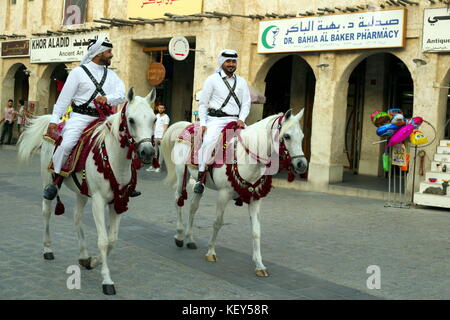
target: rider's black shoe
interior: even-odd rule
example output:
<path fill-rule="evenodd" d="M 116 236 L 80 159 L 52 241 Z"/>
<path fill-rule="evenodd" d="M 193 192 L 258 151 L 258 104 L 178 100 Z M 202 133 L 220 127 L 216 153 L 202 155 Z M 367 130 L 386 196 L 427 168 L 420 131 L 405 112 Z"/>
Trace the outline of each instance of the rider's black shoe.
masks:
<path fill-rule="evenodd" d="M 50 183 L 44 188 L 43 197 L 48 200 L 53 200 L 56 196 L 58 191 L 56 186 L 54 183 Z"/>
<path fill-rule="evenodd" d="M 129 196 L 130 197 L 137 197 L 141 195 L 141 192 L 139 191 L 134 190 L 136 191 L 131 192 Z"/>
<path fill-rule="evenodd" d="M 198 194 L 202 194 L 204 191 L 204 186 L 206 178 L 206 171 L 204 171 L 198 173 L 198 180 L 194 187 L 194 192 Z"/>
<path fill-rule="evenodd" d="M 198 194 L 202 194 L 204 191 L 204 187 L 203 183 L 199 182 L 197 182 L 194 187 L 194 192 Z"/>

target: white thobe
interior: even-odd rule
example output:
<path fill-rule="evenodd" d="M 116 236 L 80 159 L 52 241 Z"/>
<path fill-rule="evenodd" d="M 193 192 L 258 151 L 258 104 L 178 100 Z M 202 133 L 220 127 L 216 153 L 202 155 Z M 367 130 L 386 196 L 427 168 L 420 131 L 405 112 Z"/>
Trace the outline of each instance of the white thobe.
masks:
<path fill-rule="evenodd" d="M 58 123 L 60 118 L 66 111 L 73 101 L 77 105 L 81 105 L 87 102 L 94 92 L 96 88 L 92 81 L 86 73 L 81 67 L 77 67 L 70 72 L 58 99 L 54 107 L 50 123 Z M 53 156 L 54 173 L 60 173 L 61 169 L 86 127 L 98 117 L 91 116 L 72 112 L 63 129 L 62 134 L 63 139 L 61 144 L 56 150 Z M 116 105 L 124 103 L 126 99 L 125 94 L 125 88 L 124 84 L 116 74 L 116 73 L 108 69 L 107 79 L 102 87 L 106 95 L 108 105 Z M 98 83 L 100 83 L 104 73 L 105 67 L 97 64 L 91 61 L 85 65 L 89 70 Z M 96 109 L 92 101 L 87 107 Z M 97 96 L 102 95 L 98 92 Z"/>
<path fill-rule="evenodd" d="M 221 132 L 226 125 L 230 122 L 240 120 L 244 122 L 249 114 L 251 105 L 251 99 L 248 85 L 245 79 L 236 75 L 229 77 L 228 78 L 223 69 L 207 78 L 205 82 L 200 96 L 199 111 L 200 125 L 207 127 L 199 153 L 198 162 L 199 160 L 199 171 L 204 171 L 207 163 L 211 160 L 211 156 Z M 235 92 L 241 104 L 241 109 L 232 96 L 226 105 L 220 110 L 232 116 L 228 117 L 212 117 L 207 115 L 209 109 L 220 109 L 224 102 L 228 96 L 230 91 L 223 81 L 224 76 L 232 88 L 237 80 Z"/>

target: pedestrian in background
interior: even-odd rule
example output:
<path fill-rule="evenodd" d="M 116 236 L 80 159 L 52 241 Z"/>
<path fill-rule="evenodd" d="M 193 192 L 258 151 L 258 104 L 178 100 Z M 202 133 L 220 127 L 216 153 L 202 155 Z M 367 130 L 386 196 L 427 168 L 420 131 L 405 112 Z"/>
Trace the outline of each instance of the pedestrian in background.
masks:
<path fill-rule="evenodd" d="M 169 125 L 170 120 L 169 116 L 165 112 L 165 106 L 161 104 L 156 107 L 158 112 L 156 116 L 156 120 L 154 133 L 155 143 L 155 147 L 156 153 L 160 167 L 155 169 L 151 164 L 146 171 L 151 171 L 160 172 L 163 161 L 162 154 L 159 147 L 162 139 Z"/>
<path fill-rule="evenodd" d="M 7 134 L 8 136 L 6 145 L 7 144 L 11 144 L 12 134 L 15 117 L 17 112 L 14 110 L 13 105 L 13 100 L 10 99 L 6 108 L 5 109 L 5 115 L 3 119 L 1 121 L 5 120 L 4 121 L 4 123 L 2 132 L 0 140 L 0 145 L 4 143 L 4 139 Z"/>

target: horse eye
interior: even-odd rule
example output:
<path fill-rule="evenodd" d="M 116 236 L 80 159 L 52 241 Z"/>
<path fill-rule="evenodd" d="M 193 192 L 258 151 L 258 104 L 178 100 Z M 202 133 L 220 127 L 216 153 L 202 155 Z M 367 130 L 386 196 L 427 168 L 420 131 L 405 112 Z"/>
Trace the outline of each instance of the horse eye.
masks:
<path fill-rule="evenodd" d="M 134 119 L 132 118 L 129 119 L 130 124 L 134 125 L 135 123 Z"/>
<path fill-rule="evenodd" d="M 290 140 L 291 138 L 292 137 L 288 134 L 285 134 L 284 137 L 285 140 Z"/>

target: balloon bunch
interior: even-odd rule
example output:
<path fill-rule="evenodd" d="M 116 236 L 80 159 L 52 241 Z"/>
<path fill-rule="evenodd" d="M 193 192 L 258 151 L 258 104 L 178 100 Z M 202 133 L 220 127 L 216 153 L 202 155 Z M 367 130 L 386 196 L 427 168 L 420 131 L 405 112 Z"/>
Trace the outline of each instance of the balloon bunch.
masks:
<path fill-rule="evenodd" d="M 402 143 L 409 137 L 412 145 L 419 145 L 425 144 L 429 141 L 420 130 L 418 130 L 423 122 L 423 118 L 419 117 L 415 117 L 410 119 L 405 118 L 402 111 L 396 108 L 392 108 L 385 112 L 377 110 L 371 114 L 371 120 L 377 128 L 377 135 L 388 139 L 387 147 L 389 147 Z"/>
<path fill-rule="evenodd" d="M 393 146 L 400 145 L 405 148 L 402 143 L 409 137 L 411 144 L 416 145 L 420 145 L 428 143 L 428 139 L 424 135 L 419 129 L 424 120 L 420 117 L 416 117 L 409 119 L 404 117 L 402 110 L 397 108 L 393 108 L 385 112 L 377 110 L 371 114 L 371 119 L 373 123 L 377 128 L 376 135 L 387 139 L 387 144 L 382 158 L 384 171 L 389 171 L 391 167 L 391 162 L 388 151 L 388 148 Z M 403 172 L 408 170 L 409 156 L 406 153 L 405 163 L 401 168 Z"/>

